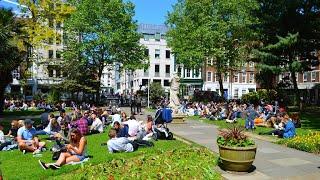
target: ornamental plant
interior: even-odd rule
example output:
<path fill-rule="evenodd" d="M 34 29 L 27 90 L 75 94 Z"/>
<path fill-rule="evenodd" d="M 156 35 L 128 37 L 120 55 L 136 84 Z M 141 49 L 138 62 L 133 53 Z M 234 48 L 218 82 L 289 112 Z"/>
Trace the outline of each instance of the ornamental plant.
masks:
<path fill-rule="evenodd" d="M 233 147 L 247 147 L 255 145 L 254 141 L 249 139 L 243 132 L 244 130 L 244 128 L 239 125 L 232 125 L 234 126 L 229 126 L 227 129 L 219 130 L 219 135 L 217 139 L 217 142 L 219 145 Z"/>

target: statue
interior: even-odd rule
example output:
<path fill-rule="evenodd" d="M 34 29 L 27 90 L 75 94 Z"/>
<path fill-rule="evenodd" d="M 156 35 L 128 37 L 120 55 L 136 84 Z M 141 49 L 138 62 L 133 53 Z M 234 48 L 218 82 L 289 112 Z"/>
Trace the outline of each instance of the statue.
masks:
<path fill-rule="evenodd" d="M 170 94 L 170 101 L 169 108 L 170 106 L 173 110 L 173 113 L 176 114 L 178 113 L 178 110 L 180 106 L 180 101 L 178 96 L 179 92 L 180 79 L 178 75 L 175 73 L 171 81 Z"/>

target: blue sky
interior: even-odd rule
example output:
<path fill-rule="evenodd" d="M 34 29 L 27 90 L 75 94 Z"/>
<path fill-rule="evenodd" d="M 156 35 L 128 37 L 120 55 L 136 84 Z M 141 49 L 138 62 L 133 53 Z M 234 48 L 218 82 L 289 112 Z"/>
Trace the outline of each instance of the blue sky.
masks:
<path fill-rule="evenodd" d="M 136 6 L 135 10 L 136 12 L 135 19 L 139 22 L 137 23 L 156 24 L 164 24 L 167 13 L 167 12 L 172 10 L 172 5 L 173 5 L 178 1 L 176 0 L 131 0 Z M 16 2 L 18 0 L 0 0 L 0 7 L 4 7 L 13 8 L 14 10 L 18 10 L 18 6 L 7 2 L 8 1 L 12 1 Z"/>

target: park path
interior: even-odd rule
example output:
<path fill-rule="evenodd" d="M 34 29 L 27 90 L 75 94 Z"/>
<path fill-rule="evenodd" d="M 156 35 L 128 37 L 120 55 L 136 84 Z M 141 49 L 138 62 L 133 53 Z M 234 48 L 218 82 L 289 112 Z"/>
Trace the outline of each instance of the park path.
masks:
<path fill-rule="evenodd" d="M 310 153 L 300 151 L 259 139 L 255 139 L 258 148 L 257 151 L 256 158 L 253 164 L 256 168 L 256 170 L 247 174 L 233 174 L 220 170 L 225 179 L 236 180 L 262 180 L 267 179 L 292 180 L 316 180 L 320 179 L 320 156 Z M 219 153 L 218 147 L 216 143 L 216 139 L 218 134 L 218 127 L 214 125 L 194 120 L 187 120 L 185 124 L 169 124 L 168 126 L 171 132 L 180 137 L 206 147 L 216 153 Z M 151 115 L 154 117 L 155 112 L 144 111 L 144 115 L 136 115 L 137 120 L 145 120 L 147 115 Z M 130 112 L 129 108 L 123 108 L 124 111 L 128 113 Z"/>
<path fill-rule="evenodd" d="M 254 180 L 267 179 L 296 179 L 313 180 L 320 179 L 320 156 L 304 152 L 289 148 L 269 142 L 257 139 L 255 139 L 258 148 L 257 151 L 256 158 L 253 165 L 256 167 L 256 170 L 248 174 L 233 174 L 222 171 L 223 178 L 234 180 L 241 179 L 250 179 Z M 218 132 L 218 128 L 214 125 L 208 124 L 193 120 L 187 120 L 185 124 L 170 124 L 169 127 L 173 133 L 183 138 L 206 147 L 219 154 L 217 143 L 216 145 L 216 140 Z"/>

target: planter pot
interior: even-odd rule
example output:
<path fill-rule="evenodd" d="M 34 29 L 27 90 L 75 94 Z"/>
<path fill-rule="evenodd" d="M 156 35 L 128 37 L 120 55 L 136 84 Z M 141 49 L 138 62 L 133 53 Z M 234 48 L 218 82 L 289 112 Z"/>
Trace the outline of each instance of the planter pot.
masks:
<path fill-rule="evenodd" d="M 243 147 L 230 147 L 218 145 L 219 146 L 220 160 L 220 166 L 223 170 L 241 172 L 249 172 L 252 166 L 252 164 L 255 158 L 257 146 Z"/>

